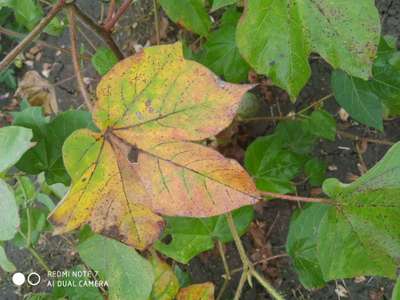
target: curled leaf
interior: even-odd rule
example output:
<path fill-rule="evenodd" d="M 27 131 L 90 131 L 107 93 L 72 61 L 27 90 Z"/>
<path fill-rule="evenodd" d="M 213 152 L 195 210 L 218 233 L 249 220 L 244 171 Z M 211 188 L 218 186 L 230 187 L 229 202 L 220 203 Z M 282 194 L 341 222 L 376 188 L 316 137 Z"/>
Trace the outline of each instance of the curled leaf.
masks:
<path fill-rule="evenodd" d="M 164 225 L 164 220 L 158 215 L 206 217 L 221 214 L 242 206 L 255 203 L 258 198 L 258 193 L 251 179 L 237 162 L 225 158 L 217 152 L 194 142 L 202 140 L 216 134 L 229 125 L 235 114 L 241 98 L 252 85 L 234 85 L 222 81 L 200 64 L 183 59 L 181 43 L 147 48 L 141 53 L 119 62 L 102 80 L 97 87 L 97 102 L 93 120 L 101 132 L 97 133 L 87 130 L 78 130 L 69 137 L 63 147 L 64 163 L 72 179 L 71 190 L 49 218 L 56 226 L 56 232 L 60 233 L 72 230 L 86 223 L 90 223 L 93 230 L 114 238 L 140 249 L 144 249 L 158 238 Z"/>

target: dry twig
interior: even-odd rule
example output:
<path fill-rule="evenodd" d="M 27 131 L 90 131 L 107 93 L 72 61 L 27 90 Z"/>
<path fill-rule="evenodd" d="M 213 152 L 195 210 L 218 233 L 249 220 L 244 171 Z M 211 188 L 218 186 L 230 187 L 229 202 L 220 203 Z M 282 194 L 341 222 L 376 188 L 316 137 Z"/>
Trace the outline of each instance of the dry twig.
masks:
<path fill-rule="evenodd" d="M 0 72 L 4 70 L 11 64 L 21 51 L 22 51 L 34 40 L 36 36 L 40 34 L 44 29 L 51 21 L 61 10 L 66 4 L 66 0 L 59 0 L 57 4 L 53 6 L 46 16 L 42 19 L 28 35 L 14 48 L 10 51 L 0 63 Z"/>
<path fill-rule="evenodd" d="M 77 40 L 76 22 L 74 6 L 70 5 L 67 9 L 67 15 L 68 17 L 71 47 L 73 64 L 79 90 L 89 111 L 92 111 L 92 104 L 84 83 L 83 78 L 80 67 L 80 62 L 78 53 Z"/>

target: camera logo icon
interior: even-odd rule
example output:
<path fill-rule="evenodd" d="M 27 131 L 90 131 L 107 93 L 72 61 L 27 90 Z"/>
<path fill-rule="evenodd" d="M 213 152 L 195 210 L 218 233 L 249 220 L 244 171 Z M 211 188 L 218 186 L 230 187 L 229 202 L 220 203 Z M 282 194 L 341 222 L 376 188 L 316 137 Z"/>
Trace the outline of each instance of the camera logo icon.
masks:
<path fill-rule="evenodd" d="M 21 286 L 27 281 L 29 285 L 33 286 L 37 286 L 41 281 L 41 277 L 38 273 L 34 272 L 29 273 L 29 274 L 26 278 L 24 274 L 20 272 L 17 272 L 13 274 L 12 278 L 12 282 L 17 286 Z"/>

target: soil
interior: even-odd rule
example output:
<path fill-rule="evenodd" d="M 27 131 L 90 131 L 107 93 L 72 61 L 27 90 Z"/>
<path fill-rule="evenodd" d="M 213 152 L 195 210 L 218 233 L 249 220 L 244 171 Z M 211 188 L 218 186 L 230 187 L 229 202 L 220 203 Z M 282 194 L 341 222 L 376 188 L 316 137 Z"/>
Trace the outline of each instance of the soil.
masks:
<path fill-rule="evenodd" d="M 257 267 L 285 295 L 285 299 L 340 299 L 335 290 L 342 285 L 348 292 L 347 299 L 360 300 L 368 300 L 389 299 L 394 285 L 392 281 L 376 277 L 369 277 L 357 280 L 351 279 L 329 283 L 325 288 L 309 291 L 302 287 L 288 257 L 279 257 L 266 264 L 261 264 Z M 298 208 L 297 204 L 280 201 L 271 201 L 256 206 L 256 218 L 250 231 L 243 238 L 246 250 L 254 261 L 264 254 L 271 256 L 284 254 L 289 222 L 293 211 Z M 136 2 L 119 23 L 114 38 L 126 56 L 132 54 L 141 46 L 148 44 L 154 35 L 154 21 L 152 0 L 144 0 Z M 271 114 L 285 113 L 308 104 L 330 93 L 329 86 L 331 67 L 314 55 L 310 60 L 313 72 L 312 77 L 295 106 L 290 103 L 286 94 L 276 88 L 271 90 L 272 96 L 268 101 Z M 55 84 L 60 110 L 66 110 L 71 107 L 78 107 L 83 104 L 76 87 L 70 57 L 63 55 L 56 55 L 54 50 L 44 49 L 42 58 L 33 67 L 41 72 L 45 63 L 53 64 L 49 80 Z M 316 149 L 315 154 L 322 158 L 332 167 L 326 176 L 339 178 L 342 182 L 348 182 L 353 178 L 360 175 L 360 160 L 353 141 L 344 138 L 331 142 L 321 142 Z M 41 239 L 36 249 L 48 263 L 52 270 L 62 270 L 70 268 L 79 262 L 79 258 L 70 243 L 76 238 L 72 234 L 67 240 L 47 233 Z M 194 283 L 213 281 L 216 285 L 216 295 L 222 287 L 224 269 L 216 249 L 202 254 L 192 260 L 189 265 L 181 266 L 184 270 L 188 271 Z M 353 122 L 342 123 L 337 115 L 339 108 L 331 98 L 326 103 L 326 108 L 336 116 L 339 124 L 346 127 L 346 131 L 362 136 L 393 141 L 400 140 L 400 119 L 385 122 L 385 132 L 380 133 Z M 382 17 L 383 33 L 400 37 L 400 0 L 380 0 L 376 2 Z M 6 250 L 9 257 L 15 264 L 18 271 L 24 272 L 37 271 L 46 280 L 46 274 L 28 251 L 15 248 L 12 244 L 7 244 Z M 11 283 L 10 276 L 0 270 L 0 300 L 22 299 L 31 292 L 45 291 L 44 287 L 33 289 L 27 288 L 17 288 Z M 389 146 L 374 144 L 369 144 L 363 156 L 364 162 L 369 168 L 379 161 L 387 150 Z M 249 137 L 244 144 L 248 145 L 255 137 L 270 133 L 276 125 L 240 125 L 238 130 L 247 132 Z M 257 282 L 253 282 L 253 288 L 246 285 L 241 299 L 248 300 L 271 299 Z M 232 242 L 224 246 L 229 265 L 232 270 L 241 267 L 240 259 Z M 97 21 L 100 17 L 99 1 L 82 1 L 76 3 Z M 102 42 L 83 27 L 82 32 L 92 41 L 92 47 L 80 34 L 80 41 L 91 54 Z M 229 282 L 222 298 L 228 300 L 232 299 L 241 273 L 237 272 Z M 89 89 L 93 91 L 100 77 L 87 63 L 83 74 L 91 82 Z M 68 47 L 70 41 L 66 31 L 60 38 L 46 37 L 47 42 L 55 45 Z M 163 42 L 175 41 L 181 33 L 171 22 L 168 33 Z M 265 240 L 265 244 L 261 247 L 254 238 L 259 232 Z M 299 185 L 299 192 L 306 194 L 310 192 L 307 186 Z M 255 90 L 256 95 L 263 95 L 263 91 Z M 4 87 L 0 87 L 0 95 L 5 93 Z M 8 103 L 4 101 L 0 101 L 0 107 Z M 243 155 L 231 155 L 240 159 Z M 24 68 L 19 75 L 23 74 L 28 68 Z M 8 118 L 3 118 L 2 123 L 6 122 Z"/>

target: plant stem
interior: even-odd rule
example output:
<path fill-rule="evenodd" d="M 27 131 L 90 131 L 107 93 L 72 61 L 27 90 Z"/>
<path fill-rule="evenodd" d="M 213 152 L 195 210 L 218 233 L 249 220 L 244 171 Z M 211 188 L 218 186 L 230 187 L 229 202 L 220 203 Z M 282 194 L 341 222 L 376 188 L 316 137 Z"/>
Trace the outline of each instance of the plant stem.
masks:
<path fill-rule="evenodd" d="M 238 121 L 243 122 L 263 121 L 268 122 L 273 122 L 283 120 L 293 120 L 295 116 L 294 115 L 292 116 L 283 116 L 265 117 L 260 117 L 242 118 L 238 118 Z"/>
<path fill-rule="evenodd" d="M 241 291 L 243 287 L 245 281 L 248 275 L 252 276 L 259 281 L 262 286 L 267 290 L 274 299 L 279 300 L 285 300 L 273 287 L 268 281 L 255 270 L 246 253 L 238 233 L 231 213 L 227 213 L 226 216 L 228 224 L 236 246 L 238 250 L 243 266 L 243 272 L 239 284 L 238 288 L 236 292 L 234 300 L 239 300 L 240 298 Z"/>
<path fill-rule="evenodd" d="M 234 296 L 234 300 L 240 300 L 240 299 L 244 285 L 246 281 L 248 274 L 249 271 L 248 268 L 245 270 L 243 270 L 243 272 L 240 278 L 239 283 Z"/>
<path fill-rule="evenodd" d="M 79 9 L 75 4 L 71 4 L 72 9 L 73 9 L 75 14 L 86 28 L 87 28 L 93 32 L 102 39 L 104 40 L 104 41 L 113 52 L 119 60 L 123 59 L 125 57 L 124 56 L 117 45 L 115 43 L 111 36 L 111 33 L 106 31 L 100 26 L 96 23 L 88 16 Z"/>
<path fill-rule="evenodd" d="M 222 260 L 225 272 L 226 278 L 227 280 L 231 280 L 230 270 L 227 261 L 223 247 L 223 246 L 222 242 L 218 240 L 217 243 L 218 248 L 220 256 Z"/>
<path fill-rule="evenodd" d="M 277 193 L 261 191 L 259 191 L 261 195 L 270 197 L 280 199 L 291 201 L 297 201 L 315 203 L 321 203 L 328 204 L 332 205 L 335 204 L 335 201 L 324 198 L 315 198 L 298 196 L 281 194 Z"/>
<path fill-rule="evenodd" d="M 11 64 L 21 51 L 22 51 L 34 40 L 36 36 L 40 34 L 51 21 L 60 11 L 65 5 L 66 1 L 64 0 L 59 0 L 57 4 L 53 6 L 46 16 L 38 23 L 35 27 L 16 47 L 12 49 L 12 51 L 8 53 L 0 63 L 0 72 L 7 68 Z"/>
<path fill-rule="evenodd" d="M 244 266 L 248 266 L 251 264 L 246 254 L 246 252 L 240 238 L 238 233 L 231 213 L 227 213 L 226 216 L 228 224 L 229 227 L 236 246 L 240 256 L 241 260 L 244 265 Z"/>
<path fill-rule="evenodd" d="M 157 0 L 153 0 L 154 19 L 155 25 L 156 41 L 158 46 L 160 43 L 160 35 L 159 22 L 158 9 L 158 5 Z"/>
<path fill-rule="evenodd" d="M 27 226 L 28 226 L 27 230 L 26 245 L 28 249 L 31 246 L 32 234 L 31 216 L 29 207 L 26 208 L 27 222 Z"/>
<path fill-rule="evenodd" d="M 305 108 L 296 113 L 297 114 L 301 114 L 307 111 L 311 108 L 317 105 L 326 100 L 330 99 L 333 95 L 332 93 L 330 94 L 329 94 L 325 96 L 314 102 Z"/>
<path fill-rule="evenodd" d="M 31 42 L 41 46 L 55 50 L 60 51 L 66 54 L 71 55 L 71 49 L 67 48 L 63 48 L 55 46 L 44 41 L 42 40 L 36 39 Z M 0 26 L 0 33 L 4 34 L 8 36 L 17 38 L 18 39 L 23 39 L 26 35 L 16 32 L 6 28 Z M 90 61 L 90 56 L 86 54 L 82 54 L 82 58 Z"/>
<path fill-rule="evenodd" d="M 251 275 L 265 288 L 274 299 L 279 300 L 284 300 L 284 299 L 275 289 L 267 280 L 254 269 L 251 270 Z"/>
<path fill-rule="evenodd" d="M 115 25 L 121 17 L 126 11 L 129 7 L 133 0 L 125 0 L 121 5 L 115 14 L 109 21 L 105 23 L 103 27 L 105 31 L 110 32 L 112 31 Z"/>
<path fill-rule="evenodd" d="M 67 7 L 67 12 L 69 27 L 72 56 L 73 65 L 76 76 L 78 87 L 86 105 L 89 111 L 92 111 L 92 105 L 90 97 L 86 89 L 80 67 L 80 62 L 77 48 L 77 40 L 76 23 L 75 12 L 72 5 Z"/>
<path fill-rule="evenodd" d="M 107 16 L 104 22 L 104 23 L 108 23 L 112 18 L 115 11 L 116 1 L 114 0 L 110 0 L 110 1 L 108 9 Z"/>
<path fill-rule="evenodd" d="M 337 134 L 338 134 L 344 137 L 355 141 L 364 140 L 370 143 L 380 144 L 383 145 L 387 145 L 391 146 L 395 144 L 391 141 L 374 139 L 373 138 L 361 137 L 357 135 L 347 132 L 341 130 L 337 130 Z"/>
<path fill-rule="evenodd" d="M 48 272 L 52 270 L 50 268 L 47 264 L 43 259 L 36 251 L 32 246 L 27 247 L 27 248 L 29 251 L 34 257 L 37 261 L 43 268 L 45 270 Z"/>

